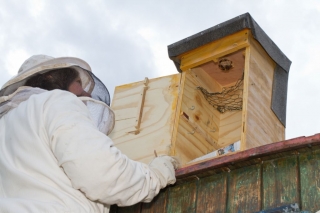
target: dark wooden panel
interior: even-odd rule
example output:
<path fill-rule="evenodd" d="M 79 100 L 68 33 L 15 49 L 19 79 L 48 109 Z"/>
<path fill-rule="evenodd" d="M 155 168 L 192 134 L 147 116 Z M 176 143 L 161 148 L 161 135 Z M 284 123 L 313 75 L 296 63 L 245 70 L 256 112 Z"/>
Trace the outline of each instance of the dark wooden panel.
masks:
<path fill-rule="evenodd" d="M 288 157 L 266 161 L 263 164 L 263 204 L 262 208 L 264 209 L 278 207 L 287 204 L 300 202 L 299 197 L 299 182 L 298 184 L 299 176 L 297 156 L 293 155 Z"/>
<path fill-rule="evenodd" d="M 308 212 L 301 212 L 299 206 L 299 204 L 297 203 L 293 203 L 295 204 L 291 204 L 278 207 L 270 209 L 268 209 L 257 212 L 255 213 L 283 213 L 287 212 L 296 213 L 310 213 Z"/>
<path fill-rule="evenodd" d="M 320 210 L 320 150 L 312 151 L 305 153 L 300 156 L 300 166 L 301 188 L 301 206 L 302 210 L 308 210 L 314 212 L 318 210 Z"/>
<path fill-rule="evenodd" d="M 194 213 L 195 211 L 196 196 L 196 192 L 197 184 L 196 186 L 197 181 L 191 181 L 193 182 L 189 182 L 177 185 L 173 187 L 169 187 L 168 201 L 168 205 L 167 210 L 170 213 Z"/>
<path fill-rule="evenodd" d="M 160 191 L 159 195 L 158 195 L 153 199 L 151 203 L 143 203 L 142 206 L 141 213 L 164 213 L 166 212 L 167 196 L 168 192 L 168 188 L 164 188 L 166 189 Z"/>
<path fill-rule="evenodd" d="M 260 164 L 255 165 L 238 169 L 231 171 L 229 175 L 228 188 L 228 194 L 227 213 L 245 213 L 259 211 L 261 208 L 261 168 Z"/>
<path fill-rule="evenodd" d="M 197 207 L 197 211 L 195 212 L 208 213 L 224 213 L 226 212 L 227 190 L 227 172 L 200 179 L 200 181 L 198 186 Z"/>
<path fill-rule="evenodd" d="M 117 206 L 115 205 L 114 205 L 110 206 L 110 208 L 109 213 L 117 213 Z"/>
<path fill-rule="evenodd" d="M 118 207 L 117 209 L 117 213 L 140 213 L 141 205 L 141 203 L 139 203 L 137 204 L 132 206 L 126 207 Z"/>

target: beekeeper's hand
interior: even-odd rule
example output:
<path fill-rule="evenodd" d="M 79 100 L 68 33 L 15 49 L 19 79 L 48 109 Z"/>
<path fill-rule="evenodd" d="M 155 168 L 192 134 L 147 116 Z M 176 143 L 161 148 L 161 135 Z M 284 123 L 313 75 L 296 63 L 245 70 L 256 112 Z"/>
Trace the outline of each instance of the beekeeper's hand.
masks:
<path fill-rule="evenodd" d="M 149 165 L 150 170 L 157 176 L 160 181 L 161 188 L 163 188 L 170 184 L 174 184 L 176 182 L 175 171 L 179 166 L 179 162 L 176 158 L 168 156 L 161 156 L 154 159 L 153 159 Z"/>

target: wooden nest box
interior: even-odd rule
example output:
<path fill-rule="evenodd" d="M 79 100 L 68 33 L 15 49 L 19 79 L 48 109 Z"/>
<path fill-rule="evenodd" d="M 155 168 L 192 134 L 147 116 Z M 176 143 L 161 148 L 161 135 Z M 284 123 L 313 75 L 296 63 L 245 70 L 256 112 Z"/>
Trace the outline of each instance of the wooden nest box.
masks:
<path fill-rule="evenodd" d="M 132 159 L 147 163 L 154 158 L 154 149 L 158 155 L 173 155 L 179 157 L 183 166 L 191 162 L 247 149 L 283 140 L 285 139 L 286 104 L 288 75 L 291 62 L 272 41 L 252 18 L 249 13 L 247 13 L 189 37 L 168 46 L 169 57 L 174 63 L 179 72 L 178 74 L 151 79 L 146 79 L 142 81 L 116 87 L 112 103 L 112 107 L 116 115 L 116 123 L 113 132 L 110 136 L 121 151 Z"/>

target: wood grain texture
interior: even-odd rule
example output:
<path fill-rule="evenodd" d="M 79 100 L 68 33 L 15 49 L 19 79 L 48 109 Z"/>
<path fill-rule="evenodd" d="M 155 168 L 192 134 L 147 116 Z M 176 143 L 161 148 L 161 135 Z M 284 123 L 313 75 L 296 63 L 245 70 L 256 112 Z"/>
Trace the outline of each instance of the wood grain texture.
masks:
<path fill-rule="evenodd" d="M 284 140 L 284 134 L 285 130 L 284 127 L 273 112 L 271 108 L 272 85 L 275 63 L 258 43 L 252 38 L 250 41 L 249 76 L 248 83 L 248 91 L 246 111 L 247 115 L 245 121 L 247 125 L 245 129 L 246 133 L 246 144 L 245 149 L 247 149 L 270 143 Z"/>
<path fill-rule="evenodd" d="M 180 116 L 178 122 L 175 145 L 175 155 L 179 157 L 183 165 L 188 162 L 196 158 L 206 154 L 215 150 L 218 145 L 217 142 L 218 138 L 217 137 L 218 126 L 217 122 L 220 122 L 217 118 L 218 112 L 210 105 L 208 103 L 203 96 L 200 90 L 197 89 L 198 84 L 197 80 L 193 78 L 189 71 L 183 73 L 184 79 L 184 84 L 181 102 Z"/>
<path fill-rule="evenodd" d="M 136 135 L 130 132 L 135 131 L 136 118 L 136 114 L 138 107 L 139 100 L 141 100 L 141 91 L 144 86 L 143 81 L 117 87 L 116 86 L 114 97 L 112 103 L 112 109 L 115 111 L 116 119 L 115 127 L 113 131 L 109 136 L 114 141 L 116 146 L 125 154 L 130 158 L 136 160 L 146 163 L 150 162 L 154 157 L 154 150 L 156 150 L 159 155 L 170 154 L 171 150 L 171 140 L 175 119 L 181 74 L 178 74 L 154 79 L 150 79 L 146 93 L 143 108 L 143 113 L 141 118 L 140 133 Z"/>
<path fill-rule="evenodd" d="M 299 197 L 299 182 L 298 165 L 297 156 L 291 156 L 287 157 L 263 162 L 263 209 L 269 209 L 267 208 L 277 207 L 288 204 L 300 202 Z"/>
<path fill-rule="evenodd" d="M 219 138 L 218 143 L 220 147 L 225 147 L 231 144 L 241 140 L 242 120 L 242 111 L 228 111 L 220 115 L 219 136 Z"/>
<path fill-rule="evenodd" d="M 320 154 L 320 150 L 311 151 L 312 149 L 311 150 L 310 148 L 310 152 L 304 153 L 299 156 L 300 164 L 300 168 L 301 190 L 301 204 L 302 210 L 309 210 L 313 212 L 320 210 Z"/>
<path fill-rule="evenodd" d="M 240 150 L 246 150 L 247 148 L 247 131 L 246 131 L 248 127 L 247 117 L 248 101 L 248 97 L 249 81 L 249 77 L 251 72 L 250 67 L 250 62 L 251 48 L 250 46 L 245 49 L 245 65 L 244 70 L 243 89 L 243 98 L 242 115 L 241 134 L 241 143 Z"/>
<path fill-rule="evenodd" d="M 227 202 L 226 204 L 227 198 L 227 174 L 226 172 L 215 175 L 204 178 L 201 178 L 199 183 L 198 190 L 197 203 L 197 207 L 196 212 L 207 213 L 225 213 L 227 208 L 226 209 Z"/>
<path fill-rule="evenodd" d="M 197 182 L 195 181 L 191 181 L 193 182 L 188 182 L 181 184 L 169 188 L 169 196 L 168 201 L 167 212 L 174 213 L 192 213 L 196 212 L 196 200 L 197 186 Z"/>
<path fill-rule="evenodd" d="M 180 69 L 184 71 L 197 66 L 213 60 L 213 61 L 217 61 L 221 57 L 229 54 L 244 48 L 248 46 L 248 35 L 249 29 L 245 29 L 238 32 L 207 44 L 200 47 L 195 50 L 190 51 L 179 56 L 181 59 L 181 64 Z"/>
<path fill-rule="evenodd" d="M 215 83 L 217 83 L 220 88 L 220 90 L 216 90 L 216 89 L 210 92 L 221 92 L 223 87 L 228 87 L 234 85 L 238 80 L 242 78 L 243 74 L 245 58 L 244 57 L 244 53 L 245 49 L 241 49 L 241 50 L 234 52 L 230 54 L 221 56 L 217 62 L 213 61 L 208 62 L 197 67 L 194 69 L 202 69 L 204 73 L 204 74 L 201 75 L 206 75 L 211 80 L 213 79 Z M 220 67 L 219 66 L 219 60 L 221 60 L 222 59 L 226 59 L 232 62 L 232 67 L 230 70 L 226 71 L 222 71 Z M 204 85 L 209 87 L 210 89 L 210 83 L 203 80 L 206 84 Z"/>
<path fill-rule="evenodd" d="M 164 188 L 166 189 L 161 190 L 159 194 L 151 201 L 153 202 L 147 203 L 142 203 L 141 213 L 166 213 L 166 208 L 168 200 L 168 188 Z"/>
<path fill-rule="evenodd" d="M 193 170 L 189 168 L 183 168 L 177 171 L 177 184 L 166 189 L 149 204 L 143 203 L 141 207 L 137 206 L 121 208 L 116 208 L 112 206 L 111 212 L 115 213 L 122 212 L 131 212 L 138 213 L 140 208 L 142 212 L 165 212 L 170 213 L 183 212 L 226 212 L 230 213 L 237 212 L 256 212 L 266 209 L 271 209 L 291 203 L 299 203 L 300 209 L 306 211 L 314 212 L 320 209 L 319 203 L 320 197 L 319 187 L 320 147 L 320 134 L 312 136 L 296 138 L 271 144 L 266 145 L 237 153 L 231 156 L 224 156 L 191 166 Z M 301 178 L 297 177 L 299 172 Z M 299 188 L 299 179 L 301 183 Z"/>
<path fill-rule="evenodd" d="M 193 70 L 183 72 L 184 79 L 183 94 L 182 92 L 180 115 L 178 121 L 175 145 L 175 155 L 179 157 L 183 165 L 190 161 L 213 151 L 239 141 L 241 136 L 241 128 L 242 124 L 241 120 L 242 112 L 240 111 L 226 112 L 222 114 L 218 111 L 207 101 L 202 93 L 197 88 L 203 81 L 201 77 L 202 73 L 194 70 Z M 211 82 L 214 84 L 214 80 Z"/>
<path fill-rule="evenodd" d="M 227 213 L 245 213 L 259 211 L 261 208 L 261 190 L 260 186 L 261 182 L 261 165 L 252 165 L 254 166 L 245 167 L 231 171 L 229 180 L 228 185 L 228 196 Z"/>

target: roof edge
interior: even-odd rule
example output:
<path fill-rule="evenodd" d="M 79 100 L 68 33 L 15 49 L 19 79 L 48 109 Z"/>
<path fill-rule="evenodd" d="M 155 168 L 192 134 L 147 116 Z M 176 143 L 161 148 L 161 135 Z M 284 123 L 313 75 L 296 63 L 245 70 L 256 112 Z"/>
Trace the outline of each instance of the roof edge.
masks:
<path fill-rule="evenodd" d="M 169 57 L 175 64 L 179 72 L 183 72 L 180 69 L 180 61 L 177 57 L 182 54 L 189 51 L 232 34 L 247 28 L 251 30 L 253 36 L 261 45 L 272 59 L 281 67 L 287 72 L 289 72 L 291 62 L 286 56 L 271 39 L 254 20 L 249 13 L 245 13 L 227 21 L 195 34 L 172 44 L 168 46 L 168 53 Z"/>

